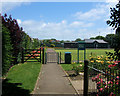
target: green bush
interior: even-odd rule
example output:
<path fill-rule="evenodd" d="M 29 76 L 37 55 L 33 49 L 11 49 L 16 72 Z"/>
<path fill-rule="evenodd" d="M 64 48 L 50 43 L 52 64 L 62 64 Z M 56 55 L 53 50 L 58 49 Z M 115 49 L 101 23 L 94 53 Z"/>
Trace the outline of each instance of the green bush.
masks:
<path fill-rule="evenodd" d="M 51 44 L 51 47 L 55 47 L 55 45 L 53 44 Z"/>
<path fill-rule="evenodd" d="M 9 30 L 4 26 L 2 24 L 2 75 L 5 75 L 6 73 L 12 65 L 11 61 L 12 63 L 12 54 L 11 56 L 12 52 L 12 50 L 11 52 L 12 48 L 11 41 L 10 34 Z"/>

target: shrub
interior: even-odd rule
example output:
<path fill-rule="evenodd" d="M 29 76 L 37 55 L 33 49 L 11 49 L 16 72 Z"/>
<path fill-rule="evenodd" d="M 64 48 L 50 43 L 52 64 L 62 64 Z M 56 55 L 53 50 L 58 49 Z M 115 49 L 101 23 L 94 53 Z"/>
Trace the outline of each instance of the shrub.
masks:
<path fill-rule="evenodd" d="M 53 44 L 51 44 L 51 47 L 55 47 L 55 45 Z"/>
<path fill-rule="evenodd" d="M 8 29 L 4 26 L 2 24 L 2 75 L 5 75 L 8 70 L 12 65 L 11 61 L 12 63 L 12 51 L 11 50 L 13 49 L 11 43 L 10 33 Z"/>

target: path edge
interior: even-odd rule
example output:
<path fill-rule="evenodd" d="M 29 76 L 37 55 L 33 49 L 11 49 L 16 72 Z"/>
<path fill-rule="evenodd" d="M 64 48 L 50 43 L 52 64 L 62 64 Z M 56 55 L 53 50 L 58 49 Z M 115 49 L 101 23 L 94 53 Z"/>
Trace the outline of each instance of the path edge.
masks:
<path fill-rule="evenodd" d="M 37 80 L 35 86 L 33 90 L 30 94 L 32 94 L 33 95 L 35 91 L 35 90 L 37 87 L 38 82 L 40 78 L 38 77 L 40 77 L 42 73 L 41 69 L 42 71 L 43 65 L 42 63 L 39 74 L 37 78 Z"/>
<path fill-rule="evenodd" d="M 76 92 L 78 96 L 80 95 L 78 91 L 72 83 L 72 82 L 68 74 L 62 67 L 60 64 L 58 64 L 62 70 L 66 75 L 68 80 L 69 80 L 72 85 L 72 86 Z"/>

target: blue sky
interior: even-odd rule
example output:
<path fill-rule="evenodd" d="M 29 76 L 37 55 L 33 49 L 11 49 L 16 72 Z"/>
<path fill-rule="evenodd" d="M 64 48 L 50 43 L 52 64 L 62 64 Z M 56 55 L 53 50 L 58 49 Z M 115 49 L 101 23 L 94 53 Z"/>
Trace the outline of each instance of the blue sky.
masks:
<path fill-rule="evenodd" d="M 34 38 L 45 39 L 55 38 L 59 40 L 74 40 L 77 38 L 85 39 L 88 38 L 100 35 L 104 36 L 107 34 L 114 33 L 114 30 L 111 30 L 111 26 L 110 28 L 106 23 L 106 22 L 109 18 L 110 14 L 110 7 L 115 7 L 113 6 L 117 3 L 115 2 L 109 2 L 108 0 L 105 2 L 55 2 L 10 2 L 6 2 L 2 3 L 2 14 L 6 13 L 9 15 L 11 14 L 13 18 L 17 19 L 18 22 L 21 27 L 23 27 L 24 31 Z"/>

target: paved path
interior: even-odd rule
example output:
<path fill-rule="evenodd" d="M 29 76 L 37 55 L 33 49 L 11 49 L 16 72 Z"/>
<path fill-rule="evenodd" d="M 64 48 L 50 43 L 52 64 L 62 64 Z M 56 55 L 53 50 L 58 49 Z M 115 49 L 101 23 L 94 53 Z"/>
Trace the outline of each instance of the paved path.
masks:
<path fill-rule="evenodd" d="M 43 64 L 41 71 L 41 74 L 39 75 L 37 83 L 35 89 L 33 93 L 36 94 L 76 94 L 75 90 L 74 89 L 68 79 L 65 75 L 65 74 L 57 63 L 46 63 L 48 64 Z M 47 52 L 56 52 L 52 49 L 48 49 Z M 53 55 L 52 57 L 54 57 Z"/>

